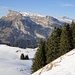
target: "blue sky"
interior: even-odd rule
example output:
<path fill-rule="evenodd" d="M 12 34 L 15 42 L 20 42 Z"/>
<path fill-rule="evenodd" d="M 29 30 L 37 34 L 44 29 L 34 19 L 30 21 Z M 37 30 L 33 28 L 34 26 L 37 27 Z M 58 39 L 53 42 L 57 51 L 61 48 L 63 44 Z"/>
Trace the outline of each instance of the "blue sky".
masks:
<path fill-rule="evenodd" d="M 38 13 L 46 15 L 49 15 L 55 17 L 60 17 L 65 16 L 75 19 L 75 0 L 0 0 L 0 17 L 6 14 L 7 14 L 9 8 L 10 9 L 17 11 L 27 12 Z"/>

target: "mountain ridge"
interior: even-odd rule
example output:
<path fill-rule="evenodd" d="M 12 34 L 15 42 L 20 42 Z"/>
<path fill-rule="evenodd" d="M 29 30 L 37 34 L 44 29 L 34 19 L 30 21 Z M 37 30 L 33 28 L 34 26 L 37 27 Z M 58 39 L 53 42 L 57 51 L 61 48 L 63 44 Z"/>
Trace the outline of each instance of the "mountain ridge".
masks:
<path fill-rule="evenodd" d="M 44 15 L 28 13 L 23 12 L 19 12 L 11 10 L 9 10 L 7 15 L 2 17 L 0 20 L 0 33 L 1 31 L 0 36 L 0 43 L 7 43 L 15 46 L 24 47 L 34 47 L 38 46 L 39 41 L 41 38 L 45 39 L 49 39 L 48 38 L 53 30 L 55 26 L 56 27 L 59 27 L 63 25 L 64 23 L 59 21 L 59 20 L 53 17 Z"/>

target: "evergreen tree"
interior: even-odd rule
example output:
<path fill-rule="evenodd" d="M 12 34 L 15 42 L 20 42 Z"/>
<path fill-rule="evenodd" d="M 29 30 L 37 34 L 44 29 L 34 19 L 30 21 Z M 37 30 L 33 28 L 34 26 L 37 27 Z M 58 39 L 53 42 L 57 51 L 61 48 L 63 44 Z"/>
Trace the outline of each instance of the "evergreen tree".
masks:
<path fill-rule="evenodd" d="M 38 50 L 37 51 L 35 55 L 35 57 L 33 61 L 32 69 L 32 73 L 38 70 L 44 66 L 46 65 L 46 53 L 45 49 L 46 45 L 45 47 L 46 43 L 47 42 L 41 39 Z"/>
<path fill-rule="evenodd" d="M 72 39 L 73 44 L 73 48 L 75 48 L 75 24 L 73 20 L 71 26 L 72 30 L 72 34 L 73 40 Z"/>
<path fill-rule="evenodd" d="M 73 49 L 73 45 L 72 38 L 73 40 L 72 34 L 72 30 L 70 25 L 69 24 L 65 25 L 68 27 L 66 27 L 68 32 L 68 38 L 69 36 L 68 40 L 69 38 L 70 49 Z"/>
<path fill-rule="evenodd" d="M 20 57 L 21 60 L 24 60 L 24 54 L 22 53 Z"/>
<path fill-rule="evenodd" d="M 48 40 L 47 45 L 47 54 L 46 55 L 47 59 L 47 63 L 49 63 L 58 57 L 59 57 L 59 48 L 60 38 L 61 32 L 61 28 L 55 28 Z"/>
<path fill-rule="evenodd" d="M 47 41 L 47 42 L 43 40 L 40 41 L 39 47 L 35 55 L 35 59 L 34 57 L 32 68 L 32 72 L 34 72 L 46 65 L 48 63 L 49 63 L 62 55 L 66 53 L 72 49 L 73 49 L 73 46 L 75 49 L 75 24 L 73 21 L 70 28 L 70 25 L 65 23 L 63 27 L 57 28 L 55 26 L 55 28 L 51 35 Z"/>
<path fill-rule="evenodd" d="M 64 54 L 72 49 L 72 43 L 71 38 L 72 40 L 71 35 L 71 29 L 68 23 L 68 25 L 66 24 L 64 24 L 64 27 L 62 27 L 62 31 L 60 39 L 60 51 L 61 55 Z"/>
<path fill-rule="evenodd" d="M 24 58 L 25 60 L 29 60 L 29 58 L 27 54 Z"/>

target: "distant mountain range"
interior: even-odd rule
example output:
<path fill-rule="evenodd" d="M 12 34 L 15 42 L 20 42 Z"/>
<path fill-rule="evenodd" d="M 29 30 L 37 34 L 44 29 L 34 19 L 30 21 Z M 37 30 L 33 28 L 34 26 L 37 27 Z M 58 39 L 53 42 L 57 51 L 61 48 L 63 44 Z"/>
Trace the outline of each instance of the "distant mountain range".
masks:
<path fill-rule="evenodd" d="M 63 25 L 65 23 L 63 22 L 71 23 L 72 20 L 68 18 L 69 19 L 67 19 L 63 17 L 64 18 L 56 18 L 49 16 L 37 14 L 30 13 L 24 12 L 20 12 L 9 10 L 8 9 L 8 13 L 7 15 L 2 17 L 0 20 L 0 43 L 3 43 L 12 45 L 25 48 L 26 47 L 35 47 L 37 46 L 39 41 L 42 37 L 44 39 L 48 39 L 48 38 L 53 30 L 55 28 L 53 27 L 58 27 Z"/>
<path fill-rule="evenodd" d="M 57 18 L 60 22 L 68 23 L 71 24 L 72 21 L 75 21 L 74 19 L 71 19 L 65 16 Z"/>

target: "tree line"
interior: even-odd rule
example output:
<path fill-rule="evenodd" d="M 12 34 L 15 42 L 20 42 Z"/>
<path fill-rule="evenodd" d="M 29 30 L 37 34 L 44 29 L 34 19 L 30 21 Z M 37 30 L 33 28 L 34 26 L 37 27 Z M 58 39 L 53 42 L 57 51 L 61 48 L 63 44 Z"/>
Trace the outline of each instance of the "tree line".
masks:
<path fill-rule="evenodd" d="M 75 48 L 75 24 L 73 20 L 71 24 L 66 24 L 65 22 L 64 26 L 63 26 L 56 28 L 55 26 L 54 30 L 50 36 L 47 41 L 43 39 L 40 40 L 39 46 L 34 58 L 32 68 L 32 73 L 38 70 L 43 67 L 47 64 L 51 62 L 62 55 L 70 51 L 74 48 Z"/>

